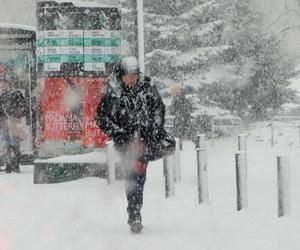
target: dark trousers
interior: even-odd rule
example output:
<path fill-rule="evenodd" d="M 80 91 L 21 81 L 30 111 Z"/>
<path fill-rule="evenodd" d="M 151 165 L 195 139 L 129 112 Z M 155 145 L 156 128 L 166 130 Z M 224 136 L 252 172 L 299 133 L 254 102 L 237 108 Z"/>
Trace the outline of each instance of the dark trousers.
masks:
<path fill-rule="evenodd" d="M 19 143 L 14 145 L 9 145 L 8 148 L 8 158 L 6 162 L 6 169 L 9 170 L 19 170 L 19 166 L 21 158 L 21 152 Z"/>
<path fill-rule="evenodd" d="M 132 171 L 126 171 L 125 176 L 125 185 L 127 200 L 128 203 L 127 210 L 129 218 L 129 223 L 130 225 L 130 221 L 140 220 L 141 222 L 141 209 L 143 205 L 143 196 L 144 186 L 146 179 L 146 171 L 142 174 L 137 174 L 134 170 Z"/>
<path fill-rule="evenodd" d="M 143 205 L 143 196 L 144 186 L 146 179 L 146 169 L 149 162 L 141 162 L 144 167 L 145 171 L 138 171 L 135 167 L 137 161 L 130 151 L 129 149 L 125 152 L 120 152 L 120 154 L 125 182 L 125 188 L 128 205 L 127 210 L 129 218 L 128 223 L 130 224 L 132 221 L 139 220 L 141 221 L 141 209 Z"/>
<path fill-rule="evenodd" d="M 21 160 L 21 152 L 20 145 L 21 141 L 19 137 L 14 136 L 10 135 L 8 126 L 6 122 L 7 121 L 0 121 L 0 140 L 4 143 L 4 147 L 5 155 L 3 158 L 3 160 L 6 166 L 7 172 L 10 172 L 10 170 L 19 170 L 19 164 Z"/>

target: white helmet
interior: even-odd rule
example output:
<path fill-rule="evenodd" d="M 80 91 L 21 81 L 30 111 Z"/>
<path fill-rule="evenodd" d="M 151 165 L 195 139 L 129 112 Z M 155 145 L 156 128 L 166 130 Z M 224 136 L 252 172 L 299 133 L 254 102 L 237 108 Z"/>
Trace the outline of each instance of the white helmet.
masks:
<path fill-rule="evenodd" d="M 116 73 L 117 73 L 121 76 L 126 74 L 135 73 L 140 73 L 140 70 L 138 61 L 136 57 L 132 56 L 126 56 L 128 57 L 123 57 L 122 59 L 117 66 Z"/>

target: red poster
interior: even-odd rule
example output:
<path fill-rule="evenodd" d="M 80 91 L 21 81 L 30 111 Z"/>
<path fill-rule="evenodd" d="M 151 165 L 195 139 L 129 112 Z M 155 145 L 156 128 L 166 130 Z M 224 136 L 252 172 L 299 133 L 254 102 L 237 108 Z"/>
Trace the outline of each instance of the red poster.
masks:
<path fill-rule="evenodd" d="M 71 78 L 67 80 L 63 78 L 59 77 L 60 78 L 50 78 L 46 79 L 45 84 L 45 88 L 43 100 L 43 113 L 44 135 L 44 139 L 49 140 L 81 140 L 82 122 L 81 123 L 82 117 L 82 85 L 83 81 L 79 78 Z"/>
<path fill-rule="evenodd" d="M 63 77 L 55 78 L 49 78 L 45 80 L 44 93 L 42 105 L 43 116 L 44 132 L 44 139 L 49 140 L 68 140 L 68 130 L 66 126 L 65 127 L 66 121 L 66 117 L 67 111 L 63 104 L 63 99 L 66 93 L 67 89 L 67 84 Z"/>
<path fill-rule="evenodd" d="M 85 82 L 83 78 L 78 77 L 74 77 L 72 78 L 68 78 L 67 83 L 68 83 L 68 87 L 66 95 L 64 98 L 64 104 L 67 111 L 67 115 L 66 119 L 68 128 L 68 139 L 71 140 L 81 140 L 82 138 L 82 110 L 84 82 Z"/>
<path fill-rule="evenodd" d="M 97 108 L 101 100 L 101 91 L 105 84 L 106 78 L 88 78 L 85 82 L 85 88 L 83 108 L 83 129 L 82 138 L 84 147 L 103 147 L 109 139 L 97 126 L 95 122 L 95 116 Z"/>
<path fill-rule="evenodd" d="M 82 140 L 84 147 L 103 147 L 109 139 L 97 126 L 94 120 L 97 108 L 100 102 L 101 96 L 101 91 L 105 83 L 106 78 L 90 78 L 84 79 L 79 77 L 67 78 L 58 77 L 54 78 L 49 78 L 45 80 L 44 94 L 42 100 L 42 106 L 44 130 L 44 140 Z"/>

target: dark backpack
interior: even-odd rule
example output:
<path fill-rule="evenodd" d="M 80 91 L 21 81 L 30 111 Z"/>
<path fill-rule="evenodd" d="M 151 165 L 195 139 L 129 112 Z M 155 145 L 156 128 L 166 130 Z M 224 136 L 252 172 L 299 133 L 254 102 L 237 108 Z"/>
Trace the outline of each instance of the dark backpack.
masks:
<path fill-rule="evenodd" d="M 174 137 L 168 133 L 167 133 L 164 129 L 159 132 L 159 139 L 154 142 L 150 143 L 152 144 L 147 145 L 146 149 L 144 153 L 144 160 L 147 161 L 154 161 L 162 158 L 169 155 L 174 154 L 175 150 L 176 143 Z"/>

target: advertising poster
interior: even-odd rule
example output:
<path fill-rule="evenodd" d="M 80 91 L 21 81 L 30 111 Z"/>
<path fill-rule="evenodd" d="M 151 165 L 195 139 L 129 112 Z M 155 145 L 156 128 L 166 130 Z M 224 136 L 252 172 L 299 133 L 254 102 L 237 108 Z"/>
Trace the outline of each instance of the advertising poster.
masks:
<path fill-rule="evenodd" d="M 101 91 L 105 83 L 102 77 L 101 78 L 86 79 L 85 86 L 84 103 L 83 108 L 83 131 L 82 138 L 84 147 L 98 147 L 105 144 L 109 139 L 97 126 L 94 119 L 96 111 L 98 105 L 101 101 Z"/>
<path fill-rule="evenodd" d="M 77 103 L 82 100 L 80 100 L 78 95 L 78 102 L 76 101 L 75 105 L 72 103 L 74 99 L 76 94 L 81 92 L 80 82 L 72 80 L 67 81 L 63 78 L 53 78 L 45 80 L 45 87 L 43 99 L 43 109 L 44 139 L 49 140 L 76 140 L 81 139 L 81 133 L 82 129 L 81 120 L 81 106 Z"/>
<path fill-rule="evenodd" d="M 120 60 L 121 48 L 121 36 L 120 9 L 112 6 L 98 5 L 88 7 L 86 3 L 82 5 L 70 2 L 42 1 L 37 3 L 37 18 L 38 22 L 37 43 L 37 61 L 38 77 L 42 79 L 40 89 L 41 107 L 39 117 L 39 134 L 45 141 L 81 141 L 83 147 L 103 147 L 109 138 L 97 127 L 94 119 L 97 107 L 101 100 L 101 90 L 116 63 Z"/>

